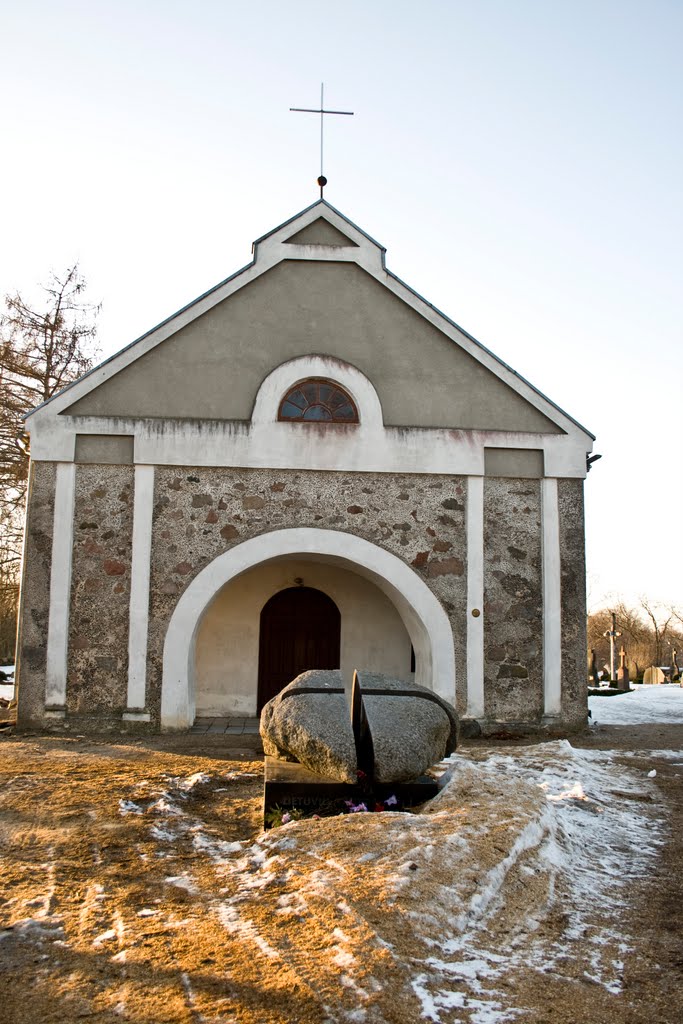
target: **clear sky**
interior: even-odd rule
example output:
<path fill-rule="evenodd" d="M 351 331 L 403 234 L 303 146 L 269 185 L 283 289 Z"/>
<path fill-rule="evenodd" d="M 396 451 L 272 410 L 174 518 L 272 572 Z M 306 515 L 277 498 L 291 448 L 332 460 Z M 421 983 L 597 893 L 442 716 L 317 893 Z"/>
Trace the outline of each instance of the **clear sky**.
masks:
<path fill-rule="evenodd" d="M 683 6 L 679 0 L 575 0 L 570 4 L 535 0 L 349 1 L 338 3 L 211 0 L 24 1 L 11 7 L 6 0 L 0 13 L 0 84 L 4 100 L 2 117 L 0 291 L 32 292 L 35 283 L 79 258 L 93 300 L 101 300 L 100 337 L 103 356 L 111 354 L 250 260 L 250 242 L 317 199 L 318 123 L 315 116 L 289 113 L 289 106 L 317 106 L 323 80 L 327 106 L 355 111 L 354 118 L 327 118 L 325 165 L 328 200 L 387 248 L 387 266 L 597 435 L 595 450 L 603 455 L 586 482 L 589 606 L 640 595 L 683 606 L 683 300 L 681 85 Z"/>

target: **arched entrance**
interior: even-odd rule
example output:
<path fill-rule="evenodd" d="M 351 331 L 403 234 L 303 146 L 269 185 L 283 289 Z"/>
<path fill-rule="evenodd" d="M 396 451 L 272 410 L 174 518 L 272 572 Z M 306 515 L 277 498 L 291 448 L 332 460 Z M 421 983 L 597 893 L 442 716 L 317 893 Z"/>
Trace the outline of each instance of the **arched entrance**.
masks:
<path fill-rule="evenodd" d="M 298 586 L 280 591 L 268 600 L 262 610 L 260 618 L 257 712 L 284 687 L 302 672 L 311 669 L 334 669 L 340 666 L 341 615 L 333 600 L 320 590 L 310 587 Z"/>
<path fill-rule="evenodd" d="M 161 729 L 185 729 L 193 724 L 195 713 L 195 641 L 199 624 L 206 610 L 224 585 L 259 564 L 293 555 L 309 557 L 351 569 L 377 585 L 389 599 L 402 619 L 415 650 L 416 660 L 415 681 L 426 686 L 454 704 L 456 688 L 454 640 L 450 622 L 441 604 L 423 580 L 400 558 L 357 536 L 336 531 L 311 528 L 288 528 L 260 535 L 245 541 L 218 556 L 197 575 L 179 599 L 168 625 L 164 644 L 161 701 Z"/>

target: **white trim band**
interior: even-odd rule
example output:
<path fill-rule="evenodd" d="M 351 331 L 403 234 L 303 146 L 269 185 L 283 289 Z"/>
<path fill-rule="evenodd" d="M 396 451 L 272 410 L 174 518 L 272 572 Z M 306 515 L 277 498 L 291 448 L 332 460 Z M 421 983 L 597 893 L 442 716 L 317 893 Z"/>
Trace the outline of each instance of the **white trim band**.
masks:
<path fill-rule="evenodd" d="M 467 716 L 473 718 L 482 718 L 485 712 L 484 673 L 484 528 L 483 524 L 484 480 L 483 476 L 472 476 L 467 481 L 467 675 Z"/>
<path fill-rule="evenodd" d="M 135 474 L 129 621 L 127 712 L 139 712 L 144 710 L 146 703 L 146 680 L 150 570 L 155 467 L 146 465 L 136 465 Z"/>
<path fill-rule="evenodd" d="M 73 541 L 73 523 L 75 492 L 75 463 L 58 463 L 56 469 L 55 495 L 50 583 L 49 613 L 46 664 L 45 707 L 52 710 L 62 709 L 66 702 L 68 643 Z"/>
<path fill-rule="evenodd" d="M 561 711 L 562 652 L 561 647 L 561 570 L 559 524 L 558 487 L 556 478 L 544 478 L 541 483 L 542 509 L 543 612 L 543 660 L 544 682 L 544 713 L 548 716 L 560 715 Z"/>

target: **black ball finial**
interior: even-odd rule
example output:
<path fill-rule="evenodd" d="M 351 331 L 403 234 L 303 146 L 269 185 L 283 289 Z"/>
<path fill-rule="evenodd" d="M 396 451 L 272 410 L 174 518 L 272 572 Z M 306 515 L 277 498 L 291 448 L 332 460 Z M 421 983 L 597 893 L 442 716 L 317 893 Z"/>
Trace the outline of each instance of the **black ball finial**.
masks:
<path fill-rule="evenodd" d="M 327 178 L 322 175 L 317 179 L 318 186 L 319 185 L 322 189 L 326 184 L 327 186 Z"/>

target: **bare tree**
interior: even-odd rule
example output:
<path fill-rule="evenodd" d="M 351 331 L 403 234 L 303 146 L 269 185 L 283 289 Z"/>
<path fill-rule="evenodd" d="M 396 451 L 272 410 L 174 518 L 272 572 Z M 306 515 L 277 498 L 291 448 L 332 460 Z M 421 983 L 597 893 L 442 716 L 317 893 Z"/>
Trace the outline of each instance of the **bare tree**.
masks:
<path fill-rule="evenodd" d="M 46 298 L 45 309 L 34 310 L 18 292 L 5 298 L 7 312 L 0 317 L 0 475 L 1 501 L 11 501 L 15 508 L 18 502 L 12 492 L 21 491 L 26 479 L 29 459 L 28 446 L 23 433 L 22 417 L 29 411 L 47 400 L 90 368 L 95 354 L 93 343 L 96 334 L 95 319 L 100 307 L 82 301 L 86 284 L 76 263 L 60 277 L 54 274 L 43 288 Z"/>
<path fill-rule="evenodd" d="M 96 353 L 94 343 L 96 333 L 95 320 L 100 307 L 83 301 L 86 284 L 76 263 L 61 276 L 53 274 L 43 289 L 44 303 L 37 310 L 18 293 L 5 296 L 6 312 L 0 316 L 0 583 L 9 599 L 2 606 L 4 633 L 12 629 L 7 624 L 8 607 L 15 606 L 23 530 L 23 517 L 30 456 L 28 440 L 23 427 L 24 415 L 51 397 L 91 367 Z"/>
<path fill-rule="evenodd" d="M 635 608 L 618 599 L 610 609 L 601 609 L 588 616 L 588 650 L 595 649 L 598 667 L 609 664 L 609 639 L 603 635 L 610 629 L 612 611 L 616 616 L 617 628 L 621 634 L 620 641 L 626 651 L 628 664 L 632 678 L 639 678 L 649 665 L 668 665 L 673 651 L 683 652 L 683 629 L 675 627 L 677 622 L 683 627 L 683 618 L 674 607 L 663 613 L 659 605 L 647 598 L 641 598 L 639 606 Z"/>
<path fill-rule="evenodd" d="M 16 612 L 18 596 L 18 584 L 13 565 L 7 570 L 4 565 L 0 564 L 0 664 L 8 664 L 13 663 L 16 632 Z"/>
<path fill-rule="evenodd" d="M 668 610 L 670 611 L 672 618 L 678 625 L 679 630 L 683 625 L 683 610 L 682 610 L 675 606 L 670 606 Z"/>
<path fill-rule="evenodd" d="M 648 598 L 640 596 L 640 604 L 643 610 L 650 620 L 654 636 L 653 665 L 660 666 L 664 665 L 664 644 L 671 621 L 672 615 L 670 612 L 662 622 L 660 616 L 657 612 L 656 607 Z"/>

